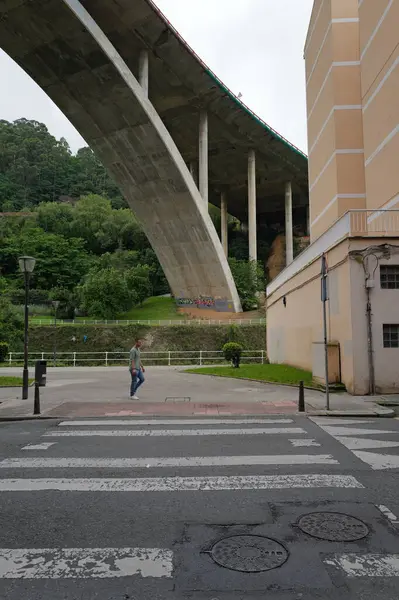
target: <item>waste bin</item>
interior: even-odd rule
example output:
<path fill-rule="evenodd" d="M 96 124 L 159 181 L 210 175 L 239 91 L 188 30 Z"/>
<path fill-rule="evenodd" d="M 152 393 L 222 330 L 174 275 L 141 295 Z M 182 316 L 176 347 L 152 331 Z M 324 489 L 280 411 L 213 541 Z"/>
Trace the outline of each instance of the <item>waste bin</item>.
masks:
<path fill-rule="evenodd" d="M 37 360 L 35 364 L 35 381 L 39 387 L 44 387 L 46 384 L 47 362 L 46 360 Z"/>

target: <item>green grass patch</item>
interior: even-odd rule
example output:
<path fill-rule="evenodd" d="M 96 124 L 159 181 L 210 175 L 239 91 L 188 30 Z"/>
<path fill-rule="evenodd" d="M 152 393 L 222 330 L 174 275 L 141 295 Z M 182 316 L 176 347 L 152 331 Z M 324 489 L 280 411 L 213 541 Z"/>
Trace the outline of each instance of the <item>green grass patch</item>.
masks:
<path fill-rule="evenodd" d="M 171 297 L 151 297 L 144 301 L 142 307 L 134 307 L 129 311 L 119 316 L 119 319 L 138 320 L 171 320 L 184 319 L 185 315 L 178 313 L 175 302 Z"/>
<path fill-rule="evenodd" d="M 243 379 L 249 379 L 274 383 L 296 385 L 298 385 L 300 381 L 304 381 L 305 386 L 315 386 L 311 372 L 285 365 L 276 364 L 242 364 L 240 368 L 236 369 L 232 367 L 208 367 L 196 369 L 189 369 L 187 372 L 198 374 Z"/>
<path fill-rule="evenodd" d="M 0 387 L 17 387 L 22 386 L 22 377 L 8 376 L 0 376 Z M 29 379 L 29 383 L 32 383 L 33 379 Z"/>

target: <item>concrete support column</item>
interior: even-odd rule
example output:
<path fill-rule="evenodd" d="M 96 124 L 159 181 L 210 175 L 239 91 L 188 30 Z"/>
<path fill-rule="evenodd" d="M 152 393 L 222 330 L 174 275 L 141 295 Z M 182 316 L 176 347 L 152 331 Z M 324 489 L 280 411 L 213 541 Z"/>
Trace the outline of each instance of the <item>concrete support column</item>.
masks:
<path fill-rule="evenodd" d="M 286 266 L 293 262 L 293 229 L 292 206 L 292 187 L 291 182 L 287 182 L 285 188 L 285 220 L 286 242 Z"/>
<path fill-rule="evenodd" d="M 199 191 L 207 207 L 208 205 L 208 116 L 206 111 L 201 111 L 200 115 L 199 130 Z"/>
<path fill-rule="evenodd" d="M 148 97 L 149 89 L 149 55 L 148 50 L 142 50 L 139 57 L 139 82 L 146 96 Z"/>
<path fill-rule="evenodd" d="M 256 156 L 254 150 L 250 150 L 248 157 L 248 225 L 249 247 L 249 261 L 257 261 L 257 220 L 256 197 Z"/>
<path fill-rule="evenodd" d="M 196 162 L 192 161 L 189 164 L 189 169 L 195 183 L 198 187 L 198 182 L 197 167 Z"/>
<path fill-rule="evenodd" d="M 228 257 L 228 209 L 227 194 L 224 190 L 221 194 L 221 240 L 223 249 L 226 257 Z"/>

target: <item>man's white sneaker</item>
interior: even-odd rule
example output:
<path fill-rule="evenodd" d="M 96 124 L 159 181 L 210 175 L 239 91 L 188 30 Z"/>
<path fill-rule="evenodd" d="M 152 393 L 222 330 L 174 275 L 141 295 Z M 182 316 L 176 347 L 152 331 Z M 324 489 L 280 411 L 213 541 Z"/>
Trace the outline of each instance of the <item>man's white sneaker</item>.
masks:
<path fill-rule="evenodd" d="M 130 397 L 132 400 L 139 400 L 139 398 L 135 395 L 134 395 Z"/>

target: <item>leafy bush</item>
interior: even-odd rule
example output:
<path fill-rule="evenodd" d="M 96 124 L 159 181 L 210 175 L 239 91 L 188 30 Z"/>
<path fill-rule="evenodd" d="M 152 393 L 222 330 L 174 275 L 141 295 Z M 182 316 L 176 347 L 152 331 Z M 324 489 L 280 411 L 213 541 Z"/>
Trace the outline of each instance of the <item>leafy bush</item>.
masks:
<path fill-rule="evenodd" d="M 18 351 L 22 346 L 23 341 L 24 323 L 23 317 L 18 312 L 11 304 L 7 297 L 0 297 L 0 339 L 3 341 L 8 343 L 13 351 Z"/>
<path fill-rule="evenodd" d="M 233 342 L 229 342 L 223 346 L 222 350 L 227 361 L 231 361 L 234 367 L 239 368 L 240 361 L 243 348 L 241 344 Z"/>
<path fill-rule="evenodd" d="M 0 342 L 0 363 L 5 361 L 9 352 L 9 346 L 7 342 Z"/>

